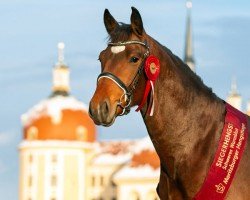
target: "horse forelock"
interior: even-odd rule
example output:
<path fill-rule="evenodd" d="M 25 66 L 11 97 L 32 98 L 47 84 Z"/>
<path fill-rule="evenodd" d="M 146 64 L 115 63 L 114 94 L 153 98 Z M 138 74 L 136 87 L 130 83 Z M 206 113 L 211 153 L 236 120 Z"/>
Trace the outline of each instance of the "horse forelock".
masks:
<path fill-rule="evenodd" d="M 118 25 L 110 34 L 108 39 L 110 43 L 111 42 L 115 42 L 113 43 L 120 42 L 126 41 L 130 39 L 132 35 L 132 30 L 130 25 L 128 24 L 123 23 L 119 23 L 119 27 Z"/>

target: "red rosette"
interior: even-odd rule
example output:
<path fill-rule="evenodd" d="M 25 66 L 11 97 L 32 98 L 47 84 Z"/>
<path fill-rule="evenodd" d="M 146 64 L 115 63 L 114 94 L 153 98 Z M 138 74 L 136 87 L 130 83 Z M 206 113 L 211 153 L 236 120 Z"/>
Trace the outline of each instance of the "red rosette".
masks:
<path fill-rule="evenodd" d="M 148 56 L 145 62 L 145 66 L 144 68 L 146 75 L 149 80 L 154 81 L 158 78 L 160 71 L 160 63 L 158 58 L 152 55 L 151 55 L 149 56 Z"/>

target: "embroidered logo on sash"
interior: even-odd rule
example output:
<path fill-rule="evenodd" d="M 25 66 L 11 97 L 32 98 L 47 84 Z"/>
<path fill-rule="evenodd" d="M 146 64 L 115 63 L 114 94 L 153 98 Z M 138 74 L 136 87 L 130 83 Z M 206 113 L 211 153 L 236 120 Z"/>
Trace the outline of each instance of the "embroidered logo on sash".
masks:
<path fill-rule="evenodd" d="M 232 182 L 245 148 L 248 135 L 247 124 L 247 119 L 246 115 L 234 108 L 230 105 L 226 103 L 226 109 L 227 113 L 225 119 L 224 127 L 215 155 L 213 162 L 210 168 L 206 178 L 200 190 L 193 199 L 198 200 L 211 200 L 209 199 L 218 200 L 222 200 L 226 195 Z"/>
<path fill-rule="evenodd" d="M 223 193 L 225 189 L 225 186 L 221 183 L 217 185 L 215 185 L 216 188 L 216 192 L 219 193 Z"/>

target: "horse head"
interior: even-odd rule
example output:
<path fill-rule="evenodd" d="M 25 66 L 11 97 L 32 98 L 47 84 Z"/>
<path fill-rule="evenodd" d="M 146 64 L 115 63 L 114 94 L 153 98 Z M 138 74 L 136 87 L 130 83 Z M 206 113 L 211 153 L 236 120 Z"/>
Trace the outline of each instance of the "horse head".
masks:
<path fill-rule="evenodd" d="M 101 73 L 98 77 L 96 90 L 90 102 L 89 113 L 92 118 L 97 125 L 109 126 L 113 124 L 117 116 L 127 114 L 132 106 L 138 105 L 143 97 L 143 93 L 145 86 L 145 75 L 143 72 L 143 68 L 145 59 L 149 54 L 149 47 L 145 40 L 147 36 L 144 30 L 142 20 L 138 10 L 132 7 L 131 24 L 118 23 L 106 8 L 104 14 L 104 23 L 109 36 L 109 42 L 107 48 L 100 53 L 99 58 L 101 65 Z"/>

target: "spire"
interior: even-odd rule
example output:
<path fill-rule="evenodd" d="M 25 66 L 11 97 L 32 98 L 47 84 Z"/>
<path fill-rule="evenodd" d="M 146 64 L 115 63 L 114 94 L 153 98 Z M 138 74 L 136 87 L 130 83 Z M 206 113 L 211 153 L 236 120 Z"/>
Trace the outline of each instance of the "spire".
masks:
<path fill-rule="evenodd" d="M 193 55 L 193 51 L 192 36 L 191 16 L 192 2 L 189 0 L 188 0 L 186 3 L 187 11 L 186 28 L 185 46 L 185 50 L 184 61 L 194 72 L 195 70 L 195 63 Z"/>
<path fill-rule="evenodd" d="M 59 42 L 61 43 L 58 43 L 58 63 L 56 64 L 60 65 L 63 65 L 64 63 L 64 52 L 65 44 L 63 42 Z"/>
<path fill-rule="evenodd" d="M 228 96 L 227 98 L 227 102 L 236 108 L 240 110 L 241 110 L 242 106 L 242 98 L 240 94 L 238 93 L 237 86 L 236 78 L 234 77 L 232 78 L 231 87 L 231 91 L 230 91 Z"/>
<path fill-rule="evenodd" d="M 70 87 L 69 86 L 69 69 L 67 65 L 65 64 L 64 59 L 64 51 L 65 45 L 63 42 L 59 42 L 61 43 L 58 43 L 58 60 L 56 64 L 53 69 L 53 80 L 52 93 L 51 97 L 58 95 L 68 96 L 69 94 Z"/>
<path fill-rule="evenodd" d="M 239 96 L 237 89 L 237 86 L 236 77 L 233 77 L 231 83 L 231 88 L 230 95 L 235 96 Z"/>

